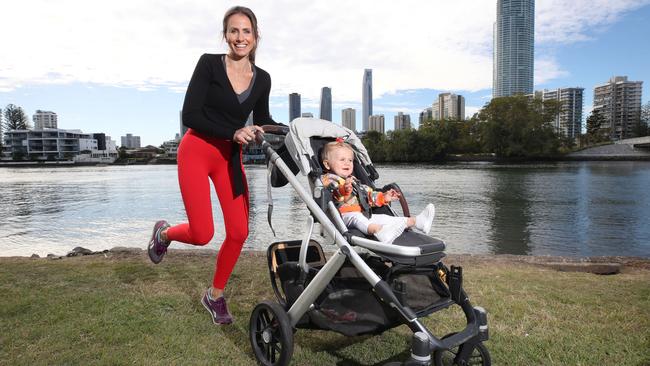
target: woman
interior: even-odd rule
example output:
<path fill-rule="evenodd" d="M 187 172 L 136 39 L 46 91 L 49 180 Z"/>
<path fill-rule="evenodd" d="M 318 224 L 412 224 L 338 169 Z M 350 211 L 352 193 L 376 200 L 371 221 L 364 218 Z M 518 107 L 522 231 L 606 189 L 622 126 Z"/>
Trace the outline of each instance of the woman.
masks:
<path fill-rule="evenodd" d="M 189 127 L 180 144 L 178 151 L 178 176 L 181 193 L 188 219 L 188 223 L 171 226 L 164 220 L 156 222 L 148 248 L 149 256 L 154 263 L 160 263 L 172 240 L 195 245 L 205 245 L 212 239 L 214 232 L 209 178 L 214 184 L 224 217 L 226 237 L 218 253 L 212 287 L 207 290 L 201 301 L 210 313 L 215 324 L 229 324 L 233 321 L 223 296 L 224 289 L 240 254 L 243 245 L 248 235 L 249 195 L 241 158 L 242 146 L 254 140 L 256 133 L 263 132 L 259 125 L 276 124 L 269 115 L 269 97 L 271 82 L 269 74 L 254 64 L 259 36 L 256 17 L 250 9 L 238 6 L 228 10 L 223 19 L 223 36 L 229 48 L 227 55 L 204 54 L 199 60 L 188 86 L 182 112 L 183 124 Z M 244 126 L 252 110 L 254 126 Z"/>

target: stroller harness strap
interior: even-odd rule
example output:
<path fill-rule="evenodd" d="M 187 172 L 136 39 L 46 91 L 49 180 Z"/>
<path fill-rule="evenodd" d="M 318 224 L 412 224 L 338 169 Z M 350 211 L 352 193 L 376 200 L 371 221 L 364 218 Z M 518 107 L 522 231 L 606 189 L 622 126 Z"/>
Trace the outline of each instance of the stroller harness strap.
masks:
<path fill-rule="evenodd" d="M 273 229 L 272 222 L 271 218 L 272 218 L 273 209 L 272 188 L 271 181 L 272 177 L 272 173 L 276 164 L 273 161 L 269 161 L 267 172 L 267 199 L 268 203 L 267 212 L 267 220 L 270 228 L 275 238 L 276 236 L 275 230 Z"/>
<path fill-rule="evenodd" d="M 361 184 L 358 180 L 354 179 L 352 183 L 352 189 L 350 190 L 345 188 L 346 179 L 331 173 L 322 175 L 321 180 L 323 184 L 332 194 L 333 198 L 340 213 L 359 212 L 363 213 L 367 217 L 371 217 L 371 207 L 382 207 L 385 203 L 385 198 L 382 192 L 375 192 L 371 187 Z"/>

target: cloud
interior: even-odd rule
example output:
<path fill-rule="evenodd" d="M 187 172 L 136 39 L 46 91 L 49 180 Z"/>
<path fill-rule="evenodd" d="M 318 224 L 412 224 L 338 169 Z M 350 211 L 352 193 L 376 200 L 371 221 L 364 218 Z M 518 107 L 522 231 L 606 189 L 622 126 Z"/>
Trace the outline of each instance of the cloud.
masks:
<path fill-rule="evenodd" d="M 373 68 L 373 90 L 375 98 L 398 90 L 427 89 L 476 91 L 490 88 L 492 81 L 492 27 L 496 14 L 495 1 L 475 0 L 452 2 L 407 1 L 399 5 L 389 0 L 273 1 L 252 0 L 244 3 L 255 11 L 259 20 L 262 37 L 257 57 L 259 65 L 271 73 L 273 80 L 273 95 L 279 97 L 298 91 L 305 100 L 319 101 L 321 86 L 331 86 L 333 101 L 353 103 L 360 99 L 363 68 Z M 151 0 L 114 0 L 110 2 L 24 0 L 8 2 L 2 9 L 5 16 L 0 24 L 0 42 L 4 50 L 0 67 L 0 91 L 36 84 L 62 84 L 76 82 L 134 88 L 145 90 L 163 88 L 177 92 L 184 91 L 199 54 L 225 52 L 220 26 L 222 14 L 237 1 L 210 1 L 158 2 Z M 648 0 L 634 1 L 577 0 L 570 3 L 560 0 L 537 0 L 537 43 L 578 42 L 591 38 L 593 30 L 611 24 L 626 12 L 647 4 Z M 566 74 L 551 56 L 539 55 L 536 71 L 538 80 L 546 81 Z"/>
<path fill-rule="evenodd" d="M 594 39 L 593 33 L 599 33 L 605 31 L 607 27 L 620 19 L 624 14 L 635 10 L 643 6 L 650 4 L 650 0 L 575 0 L 571 1 L 561 0 L 536 1 L 536 25 L 535 40 L 540 43 L 567 44 Z"/>
<path fill-rule="evenodd" d="M 550 56 L 544 56 L 535 60 L 534 85 L 543 84 L 551 80 L 557 79 L 568 75 L 569 73 L 565 70 L 563 70 L 554 57 Z"/>

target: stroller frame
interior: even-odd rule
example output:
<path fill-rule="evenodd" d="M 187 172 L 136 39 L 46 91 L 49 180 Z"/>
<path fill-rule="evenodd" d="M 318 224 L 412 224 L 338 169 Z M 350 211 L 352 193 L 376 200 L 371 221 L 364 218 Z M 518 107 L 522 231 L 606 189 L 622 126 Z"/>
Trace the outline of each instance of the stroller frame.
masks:
<path fill-rule="evenodd" d="M 441 339 L 432 334 L 417 317 L 415 312 L 408 307 L 401 304 L 388 283 L 378 276 L 352 247 L 350 243 L 370 250 L 401 257 L 426 256 L 419 247 L 409 247 L 387 244 L 351 235 L 343 223 L 334 204 L 330 201 L 327 206 L 334 224 L 271 145 L 264 139 L 263 135 L 258 134 L 258 138 L 270 164 L 280 171 L 306 204 L 311 213 L 320 223 L 323 229 L 334 241 L 338 248 L 331 256 L 305 288 L 287 311 L 279 304 L 267 301 L 259 304 L 252 313 L 250 324 L 250 340 L 259 364 L 272 365 L 283 365 L 289 363 L 293 349 L 293 330 L 301 318 L 313 308 L 313 304 L 344 264 L 347 259 L 368 282 L 380 299 L 398 312 L 407 326 L 413 331 L 411 357 L 405 364 L 412 365 L 431 365 L 431 354 L 457 347 L 453 364 L 464 365 L 477 344 L 488 340 L 487 312 L 480 306 L 472 306 L 467 295 L 462 287 L 462 269 L 452 266 L 449 275 L 451 299 L 460 306 L 466 317 L 467 325 L 462 331 L 446 336 Z M 306 272 L 309 267 L 306 258 L 315 219 L 310 216 L 308 220 L 309 229 L 307 235 L 302 241 L 299 257 L 299 267 Z M 289 344 L 273 345 L 269 339 L 275 335 L 282 341 L 286 336 L 291 339 Z M 280 355 L 275 355 L 273 347 L 281 349 Z M 269 343 L 268 347 L 258 347 L 264 342 Z M 441 259 L 443 246 L 438 254 Z M 261 318 L 263 324 L 259 324 Z"/>

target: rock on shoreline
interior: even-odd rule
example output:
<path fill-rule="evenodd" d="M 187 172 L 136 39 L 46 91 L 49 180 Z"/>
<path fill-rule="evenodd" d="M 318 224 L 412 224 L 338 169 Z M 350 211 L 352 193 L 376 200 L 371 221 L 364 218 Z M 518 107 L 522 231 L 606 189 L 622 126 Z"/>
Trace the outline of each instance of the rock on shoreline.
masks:
<path fill-rule="evenodd" d="M 476 263 L 509 264 L 519 263 L 543 267 L 566 272 L 581 272 L 605 275 L 619 273 L 624 270 L 644 269 L 650 271 L 650 258 L 617 256 L 575 257 L 553 256 L 536 256 L 501 254 L 448 254 L 442 261 L 449 264 L 458 262 L 468 264 Z M 115 247 L 109 250 L 95 252 L 82 247 L 77 247 L 64 256 L 57 256 L 53 254 L 48 254 L 47 259 L 62 259 L 67 257 L 88 256 L 102 254 L 106 257 L 131 257 L 146 256 L 146 250 L 138 248 L 126 247 Z M 182 257 L 213 257 L 218 251 L 209 249 L 169 249 L 173 256 Z M 266 255 L 265 251 L 248 250 L 241 252 L 243 256 L 264 258 Z M 37 255 L 32 255 L 31 258 L 41 258 Z"/>

